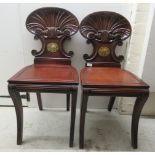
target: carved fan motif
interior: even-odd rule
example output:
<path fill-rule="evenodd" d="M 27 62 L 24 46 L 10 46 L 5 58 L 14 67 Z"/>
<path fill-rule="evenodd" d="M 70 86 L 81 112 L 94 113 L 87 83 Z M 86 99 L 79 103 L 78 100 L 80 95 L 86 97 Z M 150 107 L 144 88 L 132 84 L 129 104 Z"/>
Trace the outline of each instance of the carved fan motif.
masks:
<path fill-rule="evenodd" d="M 46 60 L 50 58 L 50 61 L 55 58 L 59 60 L 63 58 L 71 58 L 73 54 L 73 52 L 72 51 L 66 52 L 65 51 L 63 47 L 63 44 L 66 39 L 70 39 L 70 36 L 74 34 L 78 31 L 79 25 L 77 18 L 70 12 L 66 10 L 61 8 L 49 7 L 43 7 L 45 8 L 41 8 L 34 11 L 27 17 L 26 24 L 28 31 L 35 35 L 34 38 L 37 39 L 41 40 L 42 46 L 41 50 L 40 51 L 34 50 L 31 51 L 32 55 L 40 58 L 35 58 L 35 63 L 36 61 L 41 59 L 41 62 L 44 58 Z M 66 60 L 69 61 L 70 63 L 70 60 Z"/>
<path fill-rule="evenodd" d="M 83 19 L 80 25 L 80 33 L 87 39 L 87 43 L 92 43 L 93 47 L 93 52 L 90 54 L 92 55 L 84 54 L 83 57 L 85 61 L 93 64 L 93 66 L 97 65 L 98 66 L 116 66 L 120 67 L 120 62 L 124 59 L 124 55 L 116 55 L 115 50 L 115 49 L 117 45 L 122 46 L 123 44 L 123 40 L 127 39 L 131 34 L 131 28 L 130 24 L 126 18 L 119 14 L 114 12 L 103 11 L 101 12 L 97 12 L 90 14 Z"/>
<path fill-rule="evenodd" d="M 130 24 L 126 18 L 119 14 L 114 12 L 110 12 L 105 11 L 101 12 L 96 12 L 89 15 L 83 19 L 80 25 L 80 31 L 83 36 L 88 39 L 95 39 L 96 41 L 103 42 L 109 42 L 120 41 L 120 42 L 128 38 L 131 34 L 131 28 Z"/>
<path fill-rule="evenodd" d="M 42 36 L 45 38 L 61 38 L 65 36 L 70 36 L 77 32 L 78 30 L 78 21 L 76 17 L 71 13 L 65 9 L 48 7 L 46 8 L 41 8 L 34 11 L 29 15 L 26 21 L 26 26 L 29 31 L 37 36 Z"/>

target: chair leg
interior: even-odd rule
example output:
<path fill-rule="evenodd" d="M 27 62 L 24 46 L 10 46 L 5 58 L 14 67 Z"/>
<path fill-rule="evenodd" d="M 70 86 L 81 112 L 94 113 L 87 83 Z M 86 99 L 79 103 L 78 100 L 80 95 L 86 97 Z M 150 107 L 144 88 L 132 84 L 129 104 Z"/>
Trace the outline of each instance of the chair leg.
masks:
<path fill-rule="evenodd" d="M 111 96 L 113 97 L 110 97 L 110 100 L 108 106 L 108 111 L 111 111 L 113 107 L 116 97 L 115 96 Z"/>
<path fill-rule="evenodd" d="M 15 88 L 9 85 L 8 88 L 8 90 L 14 104 L 16 113 L 17 123 L 17 143 L 18 145 L 22 144 L 23 130 L 23 109 L 21 99 L 20 94 L 19 92 L 15 90 Z"/>
<path fill-rule="evenodd" d="M 41 94 L 42 93 L 38 92 L 36 93 L 38 102 L 39 110 L 43 110 L 42 103 Z"/>
<path fill-rule="evenodd" d="M 29 103 L 30 100 L 30 95 L 27 91 L 26 93 L 26 98 Z"/>
<path fill-rule="evenodd" d="M 86 93 L 85 95 L 83 91 L 81 99 L 81 105 L 80 120 L 80 126 L 79 141 L 79 145 L 80 149 L 83 149 L 84 147 L 84 133 L 85 119 L 85 115 L 87 110 L 87 106 L 88 96 Z"/>
<path fill-rule="evenodd" d="M 138 145 L 137 142 L 138 144 L 137 140 L 138 130 L 138 125 L 141 112 L 144 105 L 148 98 L 149 94 L 149 92 L 145 93 L 144 95 L 140 96 L 137 97 L 133 110 L 132 119 L 131 134 L 131 139 L 133 148 L 134 148 L 136 149 Z"/>
<path fill-rule="evenodd" d="M 70 109 L 70 94 L 66 94 L 66 110 L 69 111 Z"/>
<path fill-rule="evenodd" d="M 76 110 L 77 96 L 77 88 L 76 90 L 72 92 L 72 96 L 71 107 L 71 117 L 70 132 L 70 137 L 69 146 L 72 147 L 73 147 L 74 138 L 74 134 L 75 122 Z"/>

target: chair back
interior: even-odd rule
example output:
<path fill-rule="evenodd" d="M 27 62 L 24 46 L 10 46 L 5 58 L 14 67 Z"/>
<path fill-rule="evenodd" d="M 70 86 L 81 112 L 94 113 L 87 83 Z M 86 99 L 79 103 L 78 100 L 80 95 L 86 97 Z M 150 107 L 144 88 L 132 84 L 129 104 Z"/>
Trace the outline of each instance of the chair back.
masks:
<path fill-rule="evenodd" d="M 34 39 L 40 39 L 42 44 L 42 47 L 40 51 L 32 50 L 32 55 L 35 56 L 34 63 L 47 63 L 66 64 L 71 64 L 71 62 L 70 58 L 72 57 L 73 53 L 72 51 L 66 52 L 65 51 L 63 46 L 64 40 L 68 39 L 78 31 L 79 24 L 77 18 L 70 12 L 66 10 L 61 8 L 51 7 L 44 7 L 46 8 L 41 8 L 34 11 L 27 17 L 26 23 L 26 27 L 30 33 L 34 34 Z"/>
<path fill-rule="evenodd" d="M 116 45 L 121 46 L 122 46 L 124 40 L 128 38 L 131 34 L 131 26 L 129 22 L 126 18 L 119 14 L 114 12 L 102 11 L 101 12 L 97 12 L 90 14 L 83 19 L 80 25 L 80 31 L 81 35 L 87 39 L 87 43 L 92 43 L 93 47 L 93 51 L 91 55 L 89 56 L 88 54 L 84 54 L 84 59 L 86 62 L 86 66 L 88 63 L 92 63 L 88 65 L 97 66 L 114 66 L 119 67 L 121 66 L 120 62 L 125 58 L 121 55 L 117 56 L 115 52 Z"/>

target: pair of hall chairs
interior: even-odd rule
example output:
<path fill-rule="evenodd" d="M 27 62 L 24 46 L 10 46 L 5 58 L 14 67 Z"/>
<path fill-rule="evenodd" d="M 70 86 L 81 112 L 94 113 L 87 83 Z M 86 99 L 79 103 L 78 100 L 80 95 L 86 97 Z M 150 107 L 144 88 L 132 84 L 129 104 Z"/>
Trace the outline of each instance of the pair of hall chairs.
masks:
<path fill-rule="evenodd" d="M 27 17 L 26 24 L 28 31 L 34 34 L 34 38 L 41 40 L 42 46 L 41 51 L 32 50 L 32 55 L 35 56 L 34 60 L 34 64 L 26 67 L 21 70 L 8 80 L 8 89 L 16 110 L 17 122 L 17 143 L 18 145 L 22 144 L 23 126 L 23 108 L 22 106 L 20 92 L 27 92 L 25 93 L 35 92 L 37 96 L 39 109 L 42 110 L 41 92 L 52 93 L 62 93 L 66 94 L 67 110 L 70 108 L 70 96 L 71 98 L 71 112 L 70 135 L 69 146 L 73 148 L 75 119 L 76 113 L 76 107 L 79 79 L 78 74 L 75 68 L 71 66 L 71 58 L 73 55 L 73 51 L 66 52 L 63 47 L 63 44 L 66 39 L 70 39 L 79 29 L 81 34 L 81 35 L 87 39 L 87 44 L 91 43 L 93 46 L 93 52 L 89 55 L 85 53 L 83 57 L 86 62 L 85 67 L 81 70 L 80 77 L 80 82 L 82 91 L 81 100 L 79 143 L 80 148 L 84 148 L 84 135 L 85 117 L 87 109 L 88 96 L 110 96 L 110 100 L 108 106 L 108 110 L 111 111 L 114 103 L 117 96 L 137 97 L 133 110 L 131 128 L 131 139 L 133 148 L 137 148 L 137 143 L 138 125 L 141 111 L 149 95 L 149 86 L 140 79 L 128 71 L 121 69 L 121 61 L 125 58 L 121 55 L 117 57 L 115 50 L 116 46 L 122 46 L 124 40 L 128 38 L 131 34 L 131 28 L 130 24 L 126 18 L 119 14 L 114 12 L 102 11 L 90 14 L 84 18 L 80 24 L 75 16 L 70 12 L 64 9 L 49 7 L 41 8 L 34 11 Z"/>

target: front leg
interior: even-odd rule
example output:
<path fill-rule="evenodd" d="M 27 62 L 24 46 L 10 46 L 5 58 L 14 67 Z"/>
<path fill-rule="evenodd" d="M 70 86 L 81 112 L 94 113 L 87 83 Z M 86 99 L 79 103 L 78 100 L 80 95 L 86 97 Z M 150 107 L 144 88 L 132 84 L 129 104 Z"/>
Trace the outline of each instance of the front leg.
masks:
<path fill-rule="evenodd" d="M 79 145 L 80 149 L 83 149 L 84 147 L 84 135 L 85 121 L 85 117 L 87 109 L 87 106 L 88 96 L 83 90 L 81 97 L 81 107 L 80 112 L 81 110 L 80 115 L 80 123 L 79 138 Z"/>
<path fill-rule="evenodd" d="M 20 94 L 16 89 L 17 88 L 13 85 L 9 84 L 8 86 L 8 90 L 14 104 L 16 113 L 17 123 L 17 143 L 18 145 L 22 144 L 23 128 L 23 110 L 22 103 L 21 99 Z"/>
<path fill-rule="evenodd" d="M 74 91 L 73 89 L 72 95 L 71 108 L 71 117 L 70 132 L 70 139 L 69 146 L 72 147 L 73 147 L 74 137 L 74 133 L 75 123 L 76 111 L 77 97 L 77 89 L 76 87 Z"/>
<path fill-rule="evenodd" d="M 137 97 L 133 110 L 132 119 L 131 135 L 132 144 L 133 148 L 137 148 L 138 144 L 137 145 L 138 141 L 137 143 L 138 129 L 138 127 L 140 115 L 143 107 L 147 100 L 149 96 L 149 92 L 150 91 L 146 92 L 142 95 Z"/>

